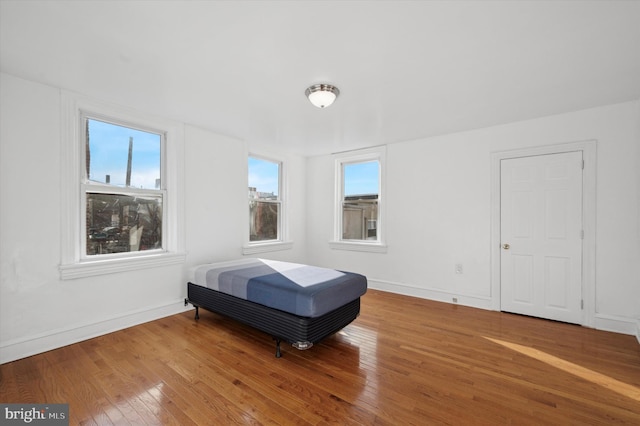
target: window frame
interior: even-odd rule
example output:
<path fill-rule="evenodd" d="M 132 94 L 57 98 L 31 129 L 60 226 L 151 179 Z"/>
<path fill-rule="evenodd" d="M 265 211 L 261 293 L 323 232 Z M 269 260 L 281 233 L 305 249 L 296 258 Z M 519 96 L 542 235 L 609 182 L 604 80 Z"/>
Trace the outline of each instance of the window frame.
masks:
<path fill-rule="evenodd" d="M 183 129 L 181 124 L 154 117 L 126 108 L 98 101 L 69 92 L 62 91 L 61 162 L 62 205 L 61 210 L 62 229 L 60 274 L 62 279 L 71 279 L 183 263 L 185 259 L 182 192 L 184 150 L 183 143 Z M 86 255 L 86 197 L 88 192 L 133 195 L 158 191 L 123 188 L 88 181 L 85 150 L 86 134 L 85 122 L 87 118 L 156 133 L 162 135 L 161 150 L 161 188 L 163 201 L 162 248 L 150 250 L 99 255 Z"/>
<path fill-rule="evenodd" d="M 270 156 L 249 152 L 247 155 L 246 169 L 247 183 L 247 191 L 249 187 L 248 176 L 249 178 L 249 159 L 252 158 L 278 164 L 278 194 L 277 201 L 268 201 L 278 204 L 278 238 L 270 240 L 250 241 L 250 208 L 246 209 L 247 217 L 247 222 L 245 244 L 242 249 L 243 255 L 248 255 L 267 252 L 285 250 L 292 248 L 292 242 L 288 240 L 287 204 L 286 201 L 286 168 L 284 160 L 278 159 L 274 156 Z"/>
<path fill-rule="evenodd" d="M 344 153 L 334 154 L 335 185 L 334 214 L 334 225 L 333 240 L 329 242 L 332 249 L 385 253 L 387 249 L 385 234 L 386 227 L 385 218 L 386 220 L 384 196 L 385 192 L 386 147 L 382 146 L 361 150 L 348 152 Z M 344 174 L 344 169 L 345 165 L 362 163 L 377 162 L 379 167 L 378 180 L 378 206 L 377 229 L 377 240 L 364 240 L 342 239 L 343 227 L 343 210 L 345 179 Z"/>
<path fill-rule="evenodd" d="M 119 126 L 160 135 L 160 189 L 141 189 L 133 187 L 121 187 L 90 180 L 86 173 L 86 164 L 82 169 L 83 176 L 81 180 L 80 201 L 80 244 L 81 248 L 80 261 L 90 261 L 114 258 L 125 258 L 163 253 L 167 251 L 166 239 L 167 225 L 166 221 L 165 204 L 167 193 L 165 181 L 166 177 L 166 132 L 161 130 L 122 121 L 85 111 L 80 111 L 80 121 L 81 131 L 86 131 L 87 120 L 95 120 Z M 88 193 L 110 194 L 140 196 L 146 195 L 159 196 L 162 200 L 162 245 L 160 249 L 93 255 L 87 255 L 87 234 L 86 230 L 87 216 L 86 206 Z M 81 143 L 81 152 L 80 162 L 86 163 L 86 143 Z M 85 135 L 82 142 L 87 142 Z"/>

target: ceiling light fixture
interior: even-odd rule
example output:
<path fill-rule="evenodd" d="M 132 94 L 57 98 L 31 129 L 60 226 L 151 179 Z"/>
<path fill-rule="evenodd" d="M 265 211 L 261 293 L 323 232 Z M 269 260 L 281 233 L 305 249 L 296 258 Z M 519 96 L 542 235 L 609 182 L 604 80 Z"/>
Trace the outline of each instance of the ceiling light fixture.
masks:
<path fill-rule="evenodd" d="M 328 84 L 316 84 L 306 89 L 305 94 L 313 105 L 319 108 L 324 108 L 330 106 L 335 100 L 338 96 L 340 92 L 338 88 L 332 85 Z"/>

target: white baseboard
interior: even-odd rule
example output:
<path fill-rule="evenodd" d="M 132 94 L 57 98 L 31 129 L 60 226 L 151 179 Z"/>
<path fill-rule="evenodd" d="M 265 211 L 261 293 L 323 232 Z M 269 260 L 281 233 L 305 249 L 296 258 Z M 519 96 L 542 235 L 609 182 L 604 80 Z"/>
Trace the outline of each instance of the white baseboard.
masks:
<path fill-rule="evenodd" d="M 453 304 L 456 304 L 488 310 L 492 310 L 491 302 L 491 298 L 464 294 L 456 294 L 440 290 L 417 287 L 409 284 L 391 282 L 381 280 L 369 279 L 368 284 L 369 288 L 426 299 Z"/>
<path fill-rule="evenodd" d="M 630 335 L 638 337 L 639 329 L 640 325 L 636 319 L 624 317 L 602 314 L 596 314 L 595 319 L 595 328 L 599 330 L 615 332 Z M 640 336 L 639 341 L 640 343 Z"/>
<path fill-rule="evenodd" d="M 2 364 L 72 344 L 140 324 L 179 313 L 192 308 L 184 306 L 184 299 L 158 306 L 148 307 L 95 322 L 73 326 L 8 341 L 0 343 L 0 364 Z"/>
<path fill-rule="evenodd" d="M 639 344 L 640 342 L 640 320 L 639 318 L 636 322 L 636 337 L 638 341 Z"/>

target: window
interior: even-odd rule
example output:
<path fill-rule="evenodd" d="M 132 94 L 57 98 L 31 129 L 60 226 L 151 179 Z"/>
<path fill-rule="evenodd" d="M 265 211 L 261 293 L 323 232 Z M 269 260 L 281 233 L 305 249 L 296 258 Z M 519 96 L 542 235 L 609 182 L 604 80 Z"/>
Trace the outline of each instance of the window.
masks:
<path fill-rule="evenodd" d="M 163 229 L 164 217 L 163 208 L 165 193 L 162 183 L 162 148 L 164 144 L 164 135 L 158 132 L 138 129 L 84 116 L 83 120 L 85 131 L 85 175 L 81 185 L 85 217 L 83 235 L 84 256 L 100 256 L 109 254 L 163 249 Z"/>
<path fill-rule="evenodd" d="M 60 274 L 63 280 L 182 263 L 184 259 L 183 191 L 179 190 L 182 184 L 184 149 L 182 142 L 183 129 L 181 124 L 144 115 L 136 111 L 95 101 L 83 96 L 63 91 L 62 164 L 62 199 L 61 206 L 62 230 Z"/>
<path fill-rule="evenodd" d="M 280 163 L 254 157 L 249 157 L 248 164 L 248 178 L 249 186 L 248 190 L 249 202 L 249 242 L 273 241 L 281 240 L 281 225 L 280 172 L 281 167 Z"/>
<path fill-rule="evenodd" d="M 336 156 L 336 198 L 335 235 L 332 248 L 369 251 L 386 251 L 383 238 L 382 209 L 382 201 L 385 148 L 375 148 L 356 153 L 340 154 Z"/>
<path fill-rule="evenodd" d="M 367 161 L 362 162 L 343 164 L 342 228 L 342 240 L 370 240 L 377 241 L 378 204 L 379 196 L 379 161 Z"/>

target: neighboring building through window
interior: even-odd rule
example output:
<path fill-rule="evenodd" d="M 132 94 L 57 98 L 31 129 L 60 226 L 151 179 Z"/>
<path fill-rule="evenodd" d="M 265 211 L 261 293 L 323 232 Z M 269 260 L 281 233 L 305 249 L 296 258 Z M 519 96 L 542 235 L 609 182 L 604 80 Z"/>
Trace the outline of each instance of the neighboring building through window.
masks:
<path fill-rule="evenodd" d="M 249 206 L 249 242 L 278 241 L 282 239 L 281 230 L 282 214 L 281 189 L 281 163 L 260 158 L 250 156 L 248 160 Z"/>
<path fill-rule="evenodd" d="M 163 137 L 161 133 L 137 129 L 120 124 L 84 117 L 85 133 L 85 178 L 82 184 L 82 192 L 85 208 L 84 234 L 85 256 L 92 256 L 116 253 L 163 249 L 163 209 L 164 191 L 162 187 L 162 154 Z"/>
<path fill-rule="evenodd" d="M 342 211 L 342 240 L 377 240 L 379 188 L 379 161 L 366 161 L 365 162 L 347 163 L 343 164 L 343 188 Z"/>

